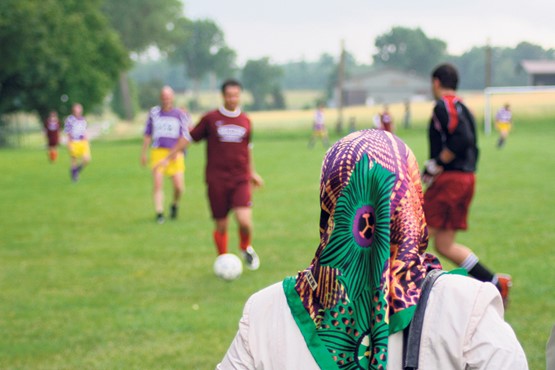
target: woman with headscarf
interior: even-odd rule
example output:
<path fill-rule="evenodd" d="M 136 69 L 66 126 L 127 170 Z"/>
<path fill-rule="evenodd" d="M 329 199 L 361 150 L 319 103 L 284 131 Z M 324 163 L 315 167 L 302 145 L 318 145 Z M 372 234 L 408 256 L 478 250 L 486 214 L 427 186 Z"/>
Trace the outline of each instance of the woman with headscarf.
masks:
<path fill-rule="evenodd" d="M 353 133 L 336 143 L 327 153 L 323 163 L 320 190 L 320 243 L 310 266 L 296 275 L 255 293 L 246 303 L 236 336 L 218 369 L 405 369 L 404 354 L 408 350 L 405 337 L 421 298 L 423 283 L 429 272 L 440 267 L 438 260 L 426 252 L 428 236 L 422 205 L 422 190 L 418 165 L 412 152 L 401 140 L 387 132 L 376 130 L 366 130 Z M 410 368 L 435 369 L 527 369 L 526 357 L 511 327 L 504 321 L 502 300 L 496 287 L 456 273 L 444 273 L 434 282 L 426 303 L 417 352 L 417 363 Z"/>

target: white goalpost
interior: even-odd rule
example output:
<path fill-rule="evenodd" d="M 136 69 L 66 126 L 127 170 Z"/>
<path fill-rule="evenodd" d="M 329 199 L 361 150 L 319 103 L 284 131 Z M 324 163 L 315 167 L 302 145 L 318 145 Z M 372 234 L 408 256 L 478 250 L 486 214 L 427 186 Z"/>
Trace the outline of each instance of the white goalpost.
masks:
<path fill-rule="evenodd" d="M 484 89 L 485 104 L 484 107 L 484 130 L 486 135 L 491 134 L 492 128 L 492 116 L 491 99 L 492 95 L 501 94 L 513 94 L 530 93 L 551 92 L 555 92 L 555 86 L 512 86 L 507 87 L 489 87 Z"/>

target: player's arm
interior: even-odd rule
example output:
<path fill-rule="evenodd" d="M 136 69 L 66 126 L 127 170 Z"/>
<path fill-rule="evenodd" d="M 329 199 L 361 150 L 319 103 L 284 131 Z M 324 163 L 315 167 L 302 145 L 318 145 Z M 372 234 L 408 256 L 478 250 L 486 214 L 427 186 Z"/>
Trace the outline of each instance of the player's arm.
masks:
<path fill-rule="evenodd" d="M 144 167 L 147 163 L 147 153 L 148 149 L 150 146 L 152 141 L 152 137 L 149 135 L 144 135 L 142 148 L 141 155 L 141 163 Z"/>
<path fill-rule="evenodd" d="M 168 155 L 164 159 L 157 163 L 155 167 L 166 166 L 171 159 L 175 158 L 176 154 L 182 152 L 189 144 L 192 140 L 190 133 L 186 127 L 184 127 L 182 132 L 178 139 L 177 143 L 170 150 Z"/>
<path fill-rule="evenodd" d="M 426 161 L 424 165 L 424 169 L 422 170 L 421 177 L 422 183 L 427 186 L 430 186 L 433 182 L 437 175 L 442 174 L 444 165 L 451 162 L 455 157 L 455 153 L 444 143 L 440 152 L 437 156 Z M 435 123 L 440 125 L 443 132 L 447 134 L 449 118 L 446 109 L 442 109 L 436 104 L 433 115 L 433 119 Z"/>
<path fill-rule="evenodd" d="M 439 154 L 436 158 L 430 158 L 435 161 L 440 166 L 449 163 L 455 159 L 456 153 L 453 147 L 458 145 L 459 138 L 455 135 L 449 135 L 448 132 L 449 118 L 448 113 L 446 108 L 438 105 L 434 109 L 434 113 L 436 118 L 439 122 L 443 131 L 446 135 L 447 139 L 442 148 Z M 459 121 L 459 126 L 461 123 Z"/>
<path fill-rule="evenodd" d="M 261 176 L 256 172 L 254 164 L 253 147 L 252 143 L 250 143 L 249 146 L 249 156 L 250 176 L 250 180 L 254 187 L 260 187 L 264 185 L 264 182 Z"/>

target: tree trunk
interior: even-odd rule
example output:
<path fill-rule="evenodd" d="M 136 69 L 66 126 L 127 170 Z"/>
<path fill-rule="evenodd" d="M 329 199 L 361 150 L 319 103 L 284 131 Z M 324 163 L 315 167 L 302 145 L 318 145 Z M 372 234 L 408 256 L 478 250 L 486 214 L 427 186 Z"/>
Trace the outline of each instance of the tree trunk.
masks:
<path fill-rule="evenodd" d="M 133 112 L 131 98 L 130 94 L 129 83 L 126 71 L 120 73 L 119 82 L 121 94 L 122 102 L 124 107 L 125 119 L 128 121 L 132 121 L 133 117 Z"/>

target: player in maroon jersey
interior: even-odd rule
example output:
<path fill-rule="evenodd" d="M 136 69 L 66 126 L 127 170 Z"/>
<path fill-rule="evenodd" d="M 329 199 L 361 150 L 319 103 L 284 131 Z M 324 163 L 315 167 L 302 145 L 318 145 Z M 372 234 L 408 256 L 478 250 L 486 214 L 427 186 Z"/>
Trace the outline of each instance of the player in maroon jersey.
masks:
<path fill-rule="evenodd" d="M 263 186 L 263 180 L 255 171 L 252 156 L 251 131 L 251 121 L 239 108 L 242 86 L 238 81 L 231 79 L 224 82 L 221 89 L 224 104 L 220 108 L 206 113 L 192 130 L 190 134 L 194 141 L 206 140 L 207 160 L 205 176 L 212 215 L 215 222 L 214 239 L 219 254 L 227 253 L 228 230 L 228 214 L 233 210 L 239 227 L 240 248 L 248 268 L 252 270 L 258 269 L 260 264 L 259 258 L 251 245 L 252 231 L 252 209 L 251 192 L 253 187 Z M 181 138 L 168 157 L 184 149 L 188 143 L 185 138 Z"/>
<path fill-rule="evenodd" d="M 391 114 L 389 113 L 389 109 L 388 105 L 384 105 L 384 109 L 382 113 L 380 115 L 380 128 L 384 130 L 393 133 L 393 120 Z"/>
<path fill-rule="evenodd" d="M 44 123 L 44 129 L 48 144 L 48 152 L 49 158 L 51 163 L 55 162 L 58 156 L 57 149 L 59 142 L 60 122 L 56 111 L 51 111 Z"/>

